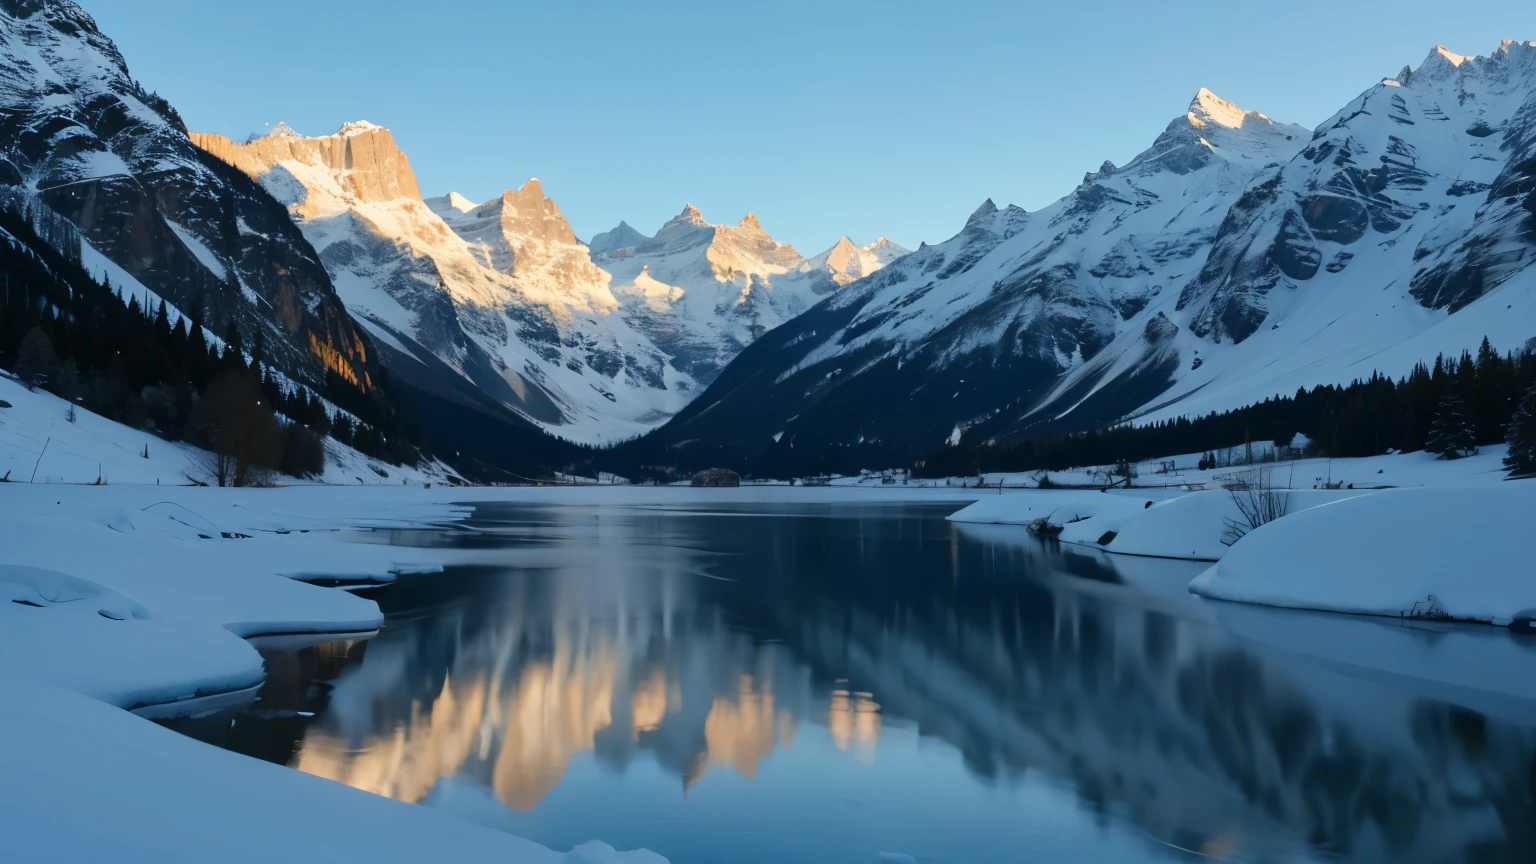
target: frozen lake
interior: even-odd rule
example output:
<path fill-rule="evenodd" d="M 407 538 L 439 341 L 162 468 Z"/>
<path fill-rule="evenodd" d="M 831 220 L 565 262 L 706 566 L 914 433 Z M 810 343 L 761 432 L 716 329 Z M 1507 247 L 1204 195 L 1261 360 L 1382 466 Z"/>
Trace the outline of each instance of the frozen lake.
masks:
<path fill-rule="evenodd" d="M 375 594 L 390 622 L 377 639 L 270 656 L 262 699 L 216 739 L 226 747 L 567 849 L 589 839 L 657 851 L 676 864 L 876 864 L 884 853 L 943 864 L 1177 860 L 1518 861 L 1536 847 L 1536 640 L 1489 628 L 1421 626 L 1203 602 L 1184 591 L 1202 565 L 1112 556 L 1035 541 L 1016 528 L 949 525 L 955 504 L 543 506 L 480 505 L 472 532 L 406 532 L 411 543 L 474 548 L 478 564 L 407 580 Z"/>

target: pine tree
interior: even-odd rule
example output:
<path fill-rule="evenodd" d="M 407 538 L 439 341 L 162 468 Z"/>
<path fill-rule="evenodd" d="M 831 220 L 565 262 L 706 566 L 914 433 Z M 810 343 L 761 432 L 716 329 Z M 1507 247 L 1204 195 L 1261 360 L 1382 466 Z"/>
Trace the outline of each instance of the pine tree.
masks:
<path fill-rule="evenodd" d="M 16 373 L 23 383 L 31 390 L 48 383 L 57 373 L 59 361 L 48 335 L 41 326 L 34 326 L 25 336 L 17 352 Z"/>
<path fill-rule="evenodd" d="M 1448 393 L 1441 399 L 1430 430 L 1426 450 L 1447 459 L 1455 459 L 1474 454 L 1477 448 L 1476 431 L 1461 399 L 1453 393 Z"/>
<path fill-rule="evenodd" d="M 1507 434 L 1508 452 L 1503 463 L 1513 476 L 1536 474 L 1536 386 L 1526 393 L 1509 425 Z"/>

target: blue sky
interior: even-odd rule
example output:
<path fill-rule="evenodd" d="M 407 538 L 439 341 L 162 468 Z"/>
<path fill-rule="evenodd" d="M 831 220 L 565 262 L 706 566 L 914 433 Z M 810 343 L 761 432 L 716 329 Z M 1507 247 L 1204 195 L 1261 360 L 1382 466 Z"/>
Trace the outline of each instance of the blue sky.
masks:
<path fill-rule="evenodd" d="M 866 244 L 882 233 L 908 246 L 949 238 L 984 198 L 1036 209 L 1063 195 L 1106 158 L 1122 164 L 1148 145 L 1201 87 L 1278 119 L 1314 127 L 1362 90 L 1442 43 L 1463 54 L 1486 54 L 1507 38 L 1536 39 L 1536 5 L 1526 0 L 1396 0 L 1392 4 L 1339 0 L 1025 3 L 984 1 L 831 0 L 758 3 L 456 0 L 263 0 L 258 4 L 183 0 L 80 0 L 124 52 L 134 75 L 175 103 L 193 129 L 242 137 L 282 120 L 306 134 L 327 134 L 351 119 L 387 124 L 407 151 L 428 196 L 454 190 L 481 201 L 537 175 L 584 238 L 625 220 L 649 234 L 691 201 L 713 222 L 734 221 L 753 210 L 775 237 L 813 255 L 845 233 Z"/>

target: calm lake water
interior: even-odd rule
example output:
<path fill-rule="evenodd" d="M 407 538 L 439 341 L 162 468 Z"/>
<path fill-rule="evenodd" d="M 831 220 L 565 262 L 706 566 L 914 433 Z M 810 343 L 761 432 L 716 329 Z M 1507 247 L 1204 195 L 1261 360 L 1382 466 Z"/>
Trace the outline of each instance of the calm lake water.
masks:
<path fill-rule="evenodd" d="M 461 546 L 477 564 L 405 581 L 375 594 L 390 620 L 376 639 L 271 656 L 269 685 L 220 743 L 239 751 L 566 849 L 590 839 L 658 851 L 676 864 L 875 864 L 885 852 L 943 864 L 1197 860 L 1529 861 L 1536 857 L 1536 641 L 1493 629 L 1432 627 L 1200 602 L 1184 590 L 1201 565 L 1110 556 L 1036 541 L 1017 528 L 954 526 L 943 520 L 956 506 L 917 505 L 622 507 L 481 506 L 472 532 L 399 534 L 413 544 Z"/>

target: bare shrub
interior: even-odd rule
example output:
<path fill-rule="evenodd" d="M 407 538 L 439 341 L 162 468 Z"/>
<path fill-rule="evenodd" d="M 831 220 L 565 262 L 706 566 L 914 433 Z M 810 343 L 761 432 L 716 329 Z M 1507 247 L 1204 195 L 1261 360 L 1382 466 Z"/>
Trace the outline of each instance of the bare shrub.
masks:
<path fill-rule="evenodd" d="M 1452 616 L 1443 606 L 1434 594 L 1429 594 L 1426 600 L 1418 601 L 1409 609 L 1400 614 L 1404 619 L 1440 621 L 1451 620 Z"/>
<path fill-rule="evenodd" d="M 1225 530 L 1220 541 L 1227 546 L 1232 546 L 1253 530 L 1287 515 L 1289 502 L 1288 490 L 1275 488 L 1270 468 L 1258 468 L 1236 475 L 1232 475 L 1224 484 L 1240 514 L 1238 519 L 1228 518 L 1224 520 Z"/>

